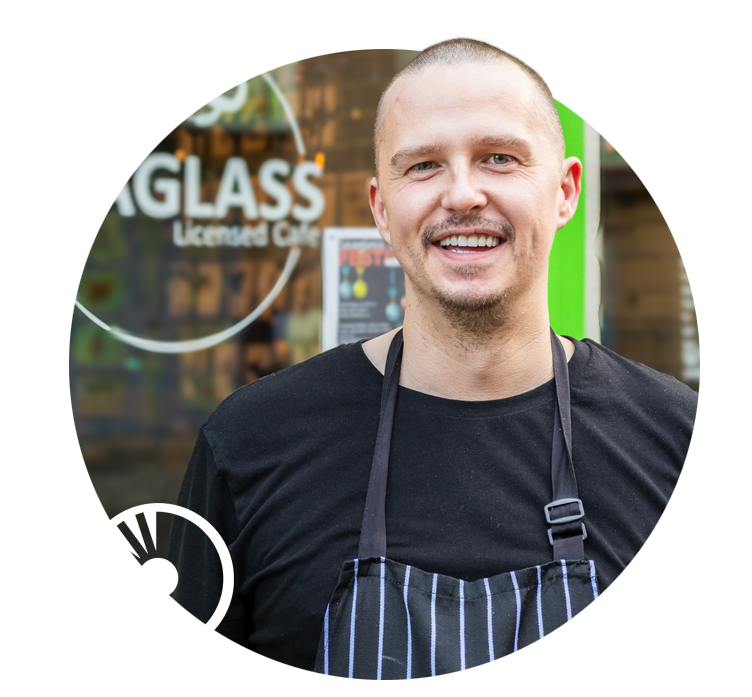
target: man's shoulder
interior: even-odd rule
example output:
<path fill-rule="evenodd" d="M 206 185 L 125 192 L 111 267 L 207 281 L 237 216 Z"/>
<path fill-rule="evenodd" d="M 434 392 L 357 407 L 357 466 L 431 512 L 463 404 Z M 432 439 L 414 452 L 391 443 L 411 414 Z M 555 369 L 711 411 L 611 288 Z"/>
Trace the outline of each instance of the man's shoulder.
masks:
<path fill-rule="evenodd" d="M 259 417 L 263 421 L 283 413 L 288 414 L 310 409 L 312 405 L 341 400 L 344 393 L 360 383 L 368 383 L 367 360 L 357 345 L 351 344 L 340 346 L 317 355 L 305 361 L 256 380 L 239 388 L 222 402 L 204 424 L 204 429 L 222 429 L 225 425 L 248 420 L 249 416 Z"/>
<path fill-rule="evenodd" d="M 652 412 L 680 414 L 693 420 L 697 405 L 698 394 L 688 386 L 674 377 L 656 370 L 646 365 L 623 357 L 589 338 L 575 344 L 585 358 L 579 362 L 572 383 L 573 392 L 581 397 L 601 400 L 605 403 L 621 403 Z"/>

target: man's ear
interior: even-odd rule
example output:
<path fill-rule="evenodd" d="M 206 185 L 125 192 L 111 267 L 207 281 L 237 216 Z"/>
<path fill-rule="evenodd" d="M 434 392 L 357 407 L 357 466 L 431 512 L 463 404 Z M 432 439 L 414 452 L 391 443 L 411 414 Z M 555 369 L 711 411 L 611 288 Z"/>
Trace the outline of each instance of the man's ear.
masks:
<path fill-rule="evenodd" d="M 391 245 L 388 227 L 387 214 L 381 196 L 376 177 L 372 177 L 369 187 L 369 202 L 375 223 L 378 230 L 384 240 Z"/>
<path fill-rule="evenodd" d="M 564 160 L 562 168 L 563 174 L 560 187 L 558 194 L 559 200 L 559 205 L 557 227 L 558 230 L 568 223 L 574 215 L 577 208 L 581 187 L 582 164 L 578 158 L 571 157 Z"/>

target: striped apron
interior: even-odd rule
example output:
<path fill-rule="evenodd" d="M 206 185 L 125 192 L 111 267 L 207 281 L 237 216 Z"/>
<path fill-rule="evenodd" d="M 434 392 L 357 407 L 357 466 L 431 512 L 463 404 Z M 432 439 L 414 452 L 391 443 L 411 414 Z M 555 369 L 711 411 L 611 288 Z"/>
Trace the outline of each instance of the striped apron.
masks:
<path fill-rule="evenodd" d="M 599 595 L 594 561 L 585 559 L 583 542 L 586 537 L 583 506 L 578 496 L 572 458 L 569 383 L 566 355 L 556 335 L 551 331 L 556 396 L 552 458 L 553 499 L 543 510 L 549 525 L 548 536 L 553 548 L 553 560 L 539 565 L 471 581 L 430 573 L 386 558 L 385 502 L 390 447 L 399 381 L 403 341 L 401 329 L 392 340 L 386 363 L 378 433 L 362 525 L 358 558 L 344 562 L 338 584 L 327 607 L 315 667 L 316 672 L 352 678 L 375 679 L 407 679 L 444 674 L 483 664 L 522 648 L 562 625 Z"/>

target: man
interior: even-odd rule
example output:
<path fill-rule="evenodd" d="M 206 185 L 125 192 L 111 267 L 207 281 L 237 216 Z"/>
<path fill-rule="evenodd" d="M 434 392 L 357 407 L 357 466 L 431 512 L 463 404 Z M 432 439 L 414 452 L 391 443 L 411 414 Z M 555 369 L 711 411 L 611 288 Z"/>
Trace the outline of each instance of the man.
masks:
<path fill-rule="evenodd" d="M 481 42 L 459 39 L 429 47 L 392 81 L 379 104 L 375 134 L 376 176 L 370 185 L 370 202 L 377 227 L 407 274 L 404 330 L 339 348 L 240 389 L 220 406 L 201 430 L 178 502 L 208 518 L 229 545 L 236 570 L 234 601 L 218 631 L 259 653 L 299 667 L 353 677 L 416 677 L 466 668 L 518 649 L 564 622 L 612 582 L 639 549 L 664 509 L 686 456 L 696 405 L 696 393 L 672 378 L 621 358 L 595 343 L 551 336 L 547 306 L 547 266 L 554 234 L 574 216 L 580 190 L 581 162 L 564 156 L 563 137 L 551 93 L 537 74 L 514 58 Z M 181 575 L 175 599 L 205 621 L 219 598 L 221 571 L 210 543 L 188 525 L 175 523 L 171 554 Z"/>

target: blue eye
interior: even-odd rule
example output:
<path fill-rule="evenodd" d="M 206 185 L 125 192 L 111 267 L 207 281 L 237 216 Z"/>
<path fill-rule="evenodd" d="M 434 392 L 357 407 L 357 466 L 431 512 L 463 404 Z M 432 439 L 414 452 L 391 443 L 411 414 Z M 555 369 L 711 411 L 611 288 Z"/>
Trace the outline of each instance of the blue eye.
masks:
<path fill-rule="evenodd" d="M 414 170 L 419 171 L 427 171 L 433 167 L 433 163 L 431 162 L 425 162 L 417 164 L 413 168 Z"/>
<path fill-rule="evenodd" d="M 491 160 L 493 164 L 506 164 L 512 162 L 514 158 L 508 155 L 499 154 L 495 154 L 491 156 Z"/>

